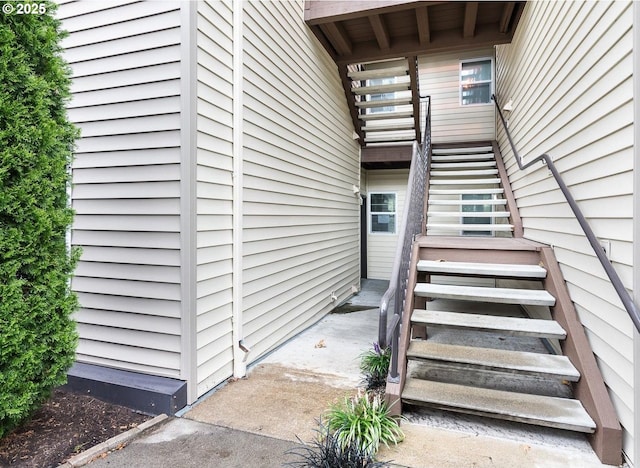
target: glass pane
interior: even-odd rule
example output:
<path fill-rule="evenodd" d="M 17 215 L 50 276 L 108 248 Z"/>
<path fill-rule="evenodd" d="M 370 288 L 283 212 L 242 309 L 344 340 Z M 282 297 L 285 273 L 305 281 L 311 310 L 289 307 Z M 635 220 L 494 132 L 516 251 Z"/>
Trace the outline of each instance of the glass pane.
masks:
<path fill-rule="evenodd" d="M 462 205 L 462 212 L 488 212 L 492 211 L 492 205 L 482 204 L 482 200 L 488 200 L 492 199 L 492 194 L 473 194 L 471 195 L 462 195 L 462 200 L 477 200 L 480 204 L 468 205 Z M 462 217 L 462 224 L 488 224 L 492 223 L 492 218 L 484 217 Z M 483 236 L 491 235 L 491 231 L 467 231 L 463 230 L 462 235 Z"/>
<path fill-rule="evenodd" d="M 370 207 L 370 211 L 373 213 L 395 213 L 395 194 L 371 194 Z"/>
<path fill-rule="evenodd" d="M 481 84 L 476 84 L 462 85 L 462 105 L 477 104 L 483 104 L 490 103 L 491 87 L 490 83 L 483 83 Z"/>
<path fill-rule="evenodd" d="M 492 81 L 491 70 L 491 60 L 483 60 L 485 61 L 465 62 L 462 63 L 461 78 L 462 83 L 469 83 L 481 81 Z"/>
<path fill-rule="evenodd" d="M 395 233 L 395 214 L 371 214 L 371 232 L 391 233 Z"/>

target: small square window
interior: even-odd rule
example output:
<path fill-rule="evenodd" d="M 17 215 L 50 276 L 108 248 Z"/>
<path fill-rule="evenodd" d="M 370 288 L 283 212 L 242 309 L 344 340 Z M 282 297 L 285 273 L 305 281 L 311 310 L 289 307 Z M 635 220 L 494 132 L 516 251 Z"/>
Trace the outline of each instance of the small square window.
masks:
<path fill-rule="evenodd" d="M 395 234 L 396 230 L 396 218 L 397 216 L 396 193 L 372 193 L 369 198 L 370 224 L 370 233 L 380 233 Z"/>

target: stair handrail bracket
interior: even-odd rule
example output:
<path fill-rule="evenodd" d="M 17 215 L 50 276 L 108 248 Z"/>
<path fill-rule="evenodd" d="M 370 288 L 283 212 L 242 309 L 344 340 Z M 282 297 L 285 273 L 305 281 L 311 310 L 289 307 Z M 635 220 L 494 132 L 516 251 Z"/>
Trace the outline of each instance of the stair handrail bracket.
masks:
<path fill-rule="evenodd" d="M 572 210 L 591 246 L 606 273 L 637 331 L 640 331 L 640 311 L 630 295 L 599 242 L 596 236 L 557 169 L 551 157 L 545 153 L 531 160 L 527 163 L 523 164 L 521 156 L 516 149 L 506 121 L 502 113 L 497 97 L 492 93 L 492 99 L 494 102 L 501 122 L 518 166 L 520 170 L 524 170 L 539 162 L 545 164 L 551 173 Z"/>
<path fill-rule="evenodd" d="M 421 112 L 425 119 L 425 127 L 422 143 L 414 142 L 412 158 L 407 188 L 406 202 L 403 211 L 395 257 L 389 287 L 382 297 L 380 307 L 378 343 L 383 348 L 391 345 L 392 351 L 392 357 L 390 366 L 389 379 L 398 379 L 398 345 L 408 277 L 413 243 L 416 237 L 424 233 L 425 207 L 425 191 L 431 151 L 430 115 L 431 101 L 429 96 L 421 97 Z M 390 321 L 389 317 L 391 310 L 393 314 Z"/>

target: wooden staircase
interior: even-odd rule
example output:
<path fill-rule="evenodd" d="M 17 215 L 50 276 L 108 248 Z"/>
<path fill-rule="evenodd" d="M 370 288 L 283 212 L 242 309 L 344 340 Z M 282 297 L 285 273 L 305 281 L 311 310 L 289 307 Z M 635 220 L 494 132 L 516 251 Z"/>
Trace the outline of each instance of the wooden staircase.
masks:
<path fill-rule="evenodd" d="M 404 405 L 421 406 L 585 433 L 589 435 L 596 452 L 604 463 L 620 463 L 621 430 L 608 393 L 551 248 L 522 238 L 520 221 L 496 146 L 486 144 L 453 148 L 434 148 L 428 186 L 426 233 L 414 242 L 398 352 L 399 377 L 387 385 L 387 400 L 396 414 Z"/>

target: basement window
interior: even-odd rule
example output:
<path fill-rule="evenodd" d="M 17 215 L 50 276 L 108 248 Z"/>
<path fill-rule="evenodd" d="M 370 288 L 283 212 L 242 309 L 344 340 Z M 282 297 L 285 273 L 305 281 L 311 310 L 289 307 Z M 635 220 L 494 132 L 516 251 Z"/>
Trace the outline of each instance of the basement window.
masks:
<path fill-rule="evenodd" d="M 396 234 L 397 207 L 396 198 L 396 193 L 371 193 L 369 199 L 370 227 L 370 233 L 375 234 L 381 233 L 386 234 Z"/>
<path fill-rule="evenodd" d="M 491 95 L 493 91 L 493 60 L 490 58 L 460 61 L 460 102 L 462 106 L 484 104 L 491 104 Z"/>

